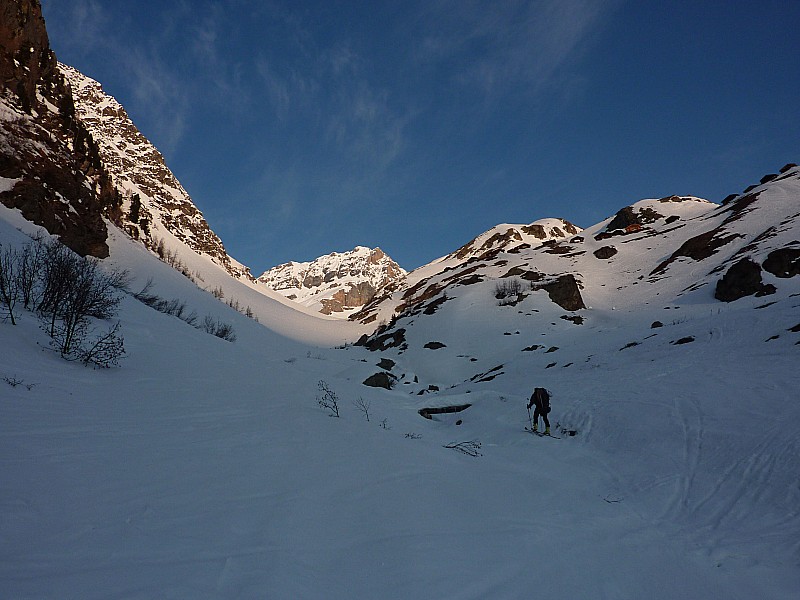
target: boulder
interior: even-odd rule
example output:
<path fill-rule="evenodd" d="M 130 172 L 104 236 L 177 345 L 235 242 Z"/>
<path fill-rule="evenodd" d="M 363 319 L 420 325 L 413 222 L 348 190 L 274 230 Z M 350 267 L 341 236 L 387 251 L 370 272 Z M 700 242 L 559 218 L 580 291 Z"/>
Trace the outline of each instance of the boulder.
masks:
<path fill-rule="evenodd" d="M 572 274 L 558 276 L 556 280 L 546 284 L 534 286 L 534 289 L 543 289 L 547 291 L 551 300 L 565 310 L 570 311 L 574 311 L 586 308 L 581 296 L 578 284 L 575 278 Z"/>
<path fill-rule="evenodd" d="M 608 259 L 612 257 L 618 253 L 617 249 L 613 246 L 603 246 L 593 252 L 594 256 L 598 258 L 603 260 Z"/>
<path fill-rule="evenodd" d="M 775 276 L 781 278 L 790 278 L 800 274 L 800 248 L 784 248 L 772 251 L 762 265 L 764 269 Z"/>
<path fill-rule="evenodd" d="M 717 283 L 714 297 L 720 301 L 731 302 L 747 296 L 762 296 L 775 293 L 776 289 L 773 285 L 763 283 L 761 275 L 761 266 L 746 257 L 733 264 Z"/>
<path fill-rule="evenodd" d="M 388 389 L 392 389 L 396 378 L 384 371 L 373 374 L 363 382 L 363 385 Z"/>

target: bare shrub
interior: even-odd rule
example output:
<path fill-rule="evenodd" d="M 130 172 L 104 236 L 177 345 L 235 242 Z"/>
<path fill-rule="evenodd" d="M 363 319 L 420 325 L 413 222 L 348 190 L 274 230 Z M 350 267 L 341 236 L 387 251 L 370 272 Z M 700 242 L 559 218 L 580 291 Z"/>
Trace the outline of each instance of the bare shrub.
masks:
<path fill-rule="evenodd" d="M 108 319 L 116 314 L 121 298 L 119 291 L 126 289 L 129 281 L 127 272 L 115 270 L 107 273 L 100 269 L 98 260 L 80 257 L 56 240 L 43 243 L 43 260 L 38 285 L 39 291 L 36 309 L 42 321 L 42 327 L 52 339 L 52 345 L 63 357 L 71 360 L 82 359 L 88 351 L 90 356 L 95 353 L 91 350 L 97 345 L 109 345 L 111 339 L 115 340 L 113 353 L 110 349 L 103 352 L 107 357 L 115 353 L 115 360 L 103 359 L 107 367 L 114 363 L 124 352 L 118 324 L 112 328 L 112 334 L 104 334 L 92 342 L 87 341 L 92 331 L 90 318 Z"/>
<path fill-rule="evenodd" d="M 512 279 L 498 281 L 495 286 L 495 298 L 499 300 L 498 304 L 501 305 L 507 304 L 509 299 L 512 301 L 523 293 L 523 283 L 518 279 L 514 278 Z"/>
<path fill-rule="evenodd" d="M 323 393 L 317 396 L 317 400 L 320 407 L 330 411 L 330 416 L 339 417 L 339 408 L 338 404 L 339 400 L 337 395 L 328 385 L 323 379 L 318 382 L 318 389 Z"/>
<path fill-rule="evenodd" d="M 0 306 L 4 306 L 8 316 L 12 325 L 16 325 L 14 313 L 15 305 L 20 296 L 19 289 L 19 279 L 18 274 L 20 261 L 16 249 L 9 247 L 4 248 L 0 245 Z"/>
<path fill-rule="evenodd" d="M 483 455 L 480 451 L 481 446 L 481 442 L 477 440 L 468 440 L 470 441 L 457 442 L 453 442 L 444 446 L 446 448 L 456 450 L 469 456 L 477 457 Z"/>
<path fill-rule="evenodd" d="M 368 423 L 370 419 L 369 413 L 371 405 L 371 401 L 360 397 L 353 401 L 354 406 L 363 413 L 365 417 Z"/>
<path fill-rule="evenodd" d="M 120 359 L 125 355 L 124 344 L 124 340 L 120 332 L 120 323 L 118 322 L 105 333 L 101 335 L 91 343 L 82 347 L 78 353 L 78 357 L 85 365 L 92 364 L 101 368 L 108 368 L 112 366 L 118 366 Z"/>
<path fill-rule="evenodd" d="M 32 310 L 33 308 L 35 287 L 39 278 L 43 263 L 44 250 L 41 240 L 37 238 L 32 242 L 25 244 L 20 252 L 17 274 L 17 284 L 23 306 L 27 310 Z"/>
<path fill-rule="evenodd" d="M 200 329 L 227 341 L 233 342 L 237 339 L 234 331 L 232 325 L 220 322 L 211 315 L 206 315 L 199 326 Z"/>

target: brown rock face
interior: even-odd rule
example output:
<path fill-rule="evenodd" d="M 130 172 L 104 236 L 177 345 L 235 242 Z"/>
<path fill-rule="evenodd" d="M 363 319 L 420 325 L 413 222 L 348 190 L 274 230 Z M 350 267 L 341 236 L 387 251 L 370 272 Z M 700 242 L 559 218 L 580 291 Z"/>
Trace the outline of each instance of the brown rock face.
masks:
<path fill-rule="evenodd" d="M 347 290 L 341 289 L 334 293 L 332 297 L 321 301 L 323 307 L 319 312 L 329 315 L 335 312 L 341 312 L 348 308 L 363 306 L 373 299 L 377 290 L 368 282 L 360 282 L 350 286 Z"/>
<path fill-rule="evenodd" d="M 36 0 L 14 0 L 3 2 L 0 8 L 0 46 L 3 54 L 0 63 L 0 79 L 17 97 L 23 111 L 29 113 L 36 102 L 35 92 L 39 82 L 51 78 L 55 65 L 55 58 L 49 47 L 49 42 L 41 10 L 40 2 Z"/>
<path fill-rule="evenodd" d="M 20 209 L 25 218 L 44 227 L 80 255 L 108 256 L 107 233 L 103 217 L 118 220 L 120 199 L 100 160 L 96 145 L 91 136 L 74 118 L 74 107 L 68 87 L 58 70 L 55 56 L 50 49 L 39 0 L 16 0 L 2 3 L 0 10 L 0 105 L 3 109 L 0 118 L 0 177 L 15 180 L 7 191 L 0 193 L 0 202 L 9 207 Z"/>

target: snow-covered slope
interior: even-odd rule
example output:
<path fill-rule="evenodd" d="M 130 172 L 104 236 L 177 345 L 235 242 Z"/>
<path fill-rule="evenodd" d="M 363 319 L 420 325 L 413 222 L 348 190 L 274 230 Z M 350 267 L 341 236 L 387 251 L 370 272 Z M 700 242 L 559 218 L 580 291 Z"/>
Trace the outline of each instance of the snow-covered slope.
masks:
<path fill-rule="evenodd" d="M 166 165 L 160 152 L 143 136 L 130 119 L 122 105 L 104 91 L 99 83 L 69 66 L 59 63 L 58 68 L 69 83 L 78 119 L 83 123 L 99 147 L 101 159 L 123 197 L 121 218 L 127 233 L 136 239 L 141 239 L 152 249 L 170 252 L 180 252 L 183 246 L 210 257 L 235 277 L 250 277 L 249 270 L 228 255 L 221 240 L 212 230 L 187 193 Z M 172 239 L 179 241 L 179 245 L 172 245 Z"/>
<path fill-rule="evenodd" d="M 456 270 L 465 265 L 480 260 L 486 260 L 502 252 L 518 253 L 533 246 L 539 246 L 544 243 L 555 243 L 578 234 L 582 230 L 564 219 L 548 218 L 535 221 L 527 225 L 513 224 L 500 224 L 486 231 L 448 255 L 441 257 L 406 274 L 403 287 L 394 290 L 386 289 L 388 293 L 380 295 L 350 316 L 352 320 L 367 324 L 385 321 L 394 316 L 400 304 L 428 281 L 446 272 Z"/>
<path fill-rule="evenodd" d="M 120 368 L 94 372 L 44 349 L 49 345 L 34 316 L 20 312 L 17 326 L 0 322 L 0 506 L 0 596 L 11 597 L 528 598 L 533 590 L 544 597 L 778 599 L 792 597 L 798 588 L 800 405 L 793 401 L 800 386 L 800 277 L 763 271 L 763 283 L 776 286 L 773 294 L 724 302 L 714 299 L 715 268 L 747 253 L 761 266 L 774 251 L 797 248 L 800 172 L 789 169 L 784 177 L 752 191 L 759 198 L 748 204 L 662 203 L 660 217 L 637 231 L 602 239 L 611 218 L 571 239 L 466 263 L 431 279 L 429 285 L 444 284 L 448 300 L 399 317 L 387 334 L 404 329 L 402 344 L 376 353 L 355 345 L 336 350 L 314 347 L 275 331 L 287 315 L 305 316 L 276 300 L 263 304 L 261 324 L 228 308 L 119 232 L 111 236 L 111 261 L 132 269 L 138 282 L 153 277 L 153 290 L 234 325 L 238 340 L 228 343 L 126 297 L 119 313 L 128 354 Z M 581 280 L 587 309 L 568 311 L 552 301 L 547 288 L 496 299 L 496 283 L 535 271 L 546 275 L 537 284 L 568 273 Z M 525 433 L 527 397 L 535 384 L 553 391 L 552 429 L 561 439 L 536 438 Z M 741 235 L 707 258 L 680 256 L 652 276 L 688 239 L 722 227 Z M 31 230 L 16 211 L 1 209 L 0 231 L 4 247 L 19 247 L 27 238 L 11 226 Z M 320 379 L 337 394 L 341 418 L 332 418 L 318 404 Z M 397 379 L 391 391 L 361 384 L 379 370 Z M 286 326 L 288 330 L 310 323 L 345 329 L 354 323 L 309 317 Z M 467 405 L 461 412 L 419 416 L 420 409 Z M 612 244 L 618 252 L 600 259 L 593 252 Z M 477 457 L 446 447 L 469 443 Z M 516 266 L 522 273 L 500 278 Z M 463 284 L 473 274 L 484 280 Z"/>
<path fill-rule="evenodd" d="M 403 286 L 407 273 L 379 248 L 372 249 L 360 246 L 351 251 L 340 253 L 335 252 L 308 262 L 291 262 L 271 268 L 258 278 L 258 282 L 292 300 L 327 315 L 336 314 L 345 317 L 377 296 L 389 293 Z"/>

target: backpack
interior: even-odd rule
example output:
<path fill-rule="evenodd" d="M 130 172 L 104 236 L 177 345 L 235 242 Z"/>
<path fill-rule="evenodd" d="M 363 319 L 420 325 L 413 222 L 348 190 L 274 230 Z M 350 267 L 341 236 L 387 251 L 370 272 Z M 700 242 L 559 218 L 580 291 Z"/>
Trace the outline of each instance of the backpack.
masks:
<path fill-rule="evenodd" d="M 550 412 L 550 397 L 548 391 L 544 388 L 536 388 L 534 392 L 535 396 L 542 411 L 546 414 Z"/>

